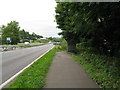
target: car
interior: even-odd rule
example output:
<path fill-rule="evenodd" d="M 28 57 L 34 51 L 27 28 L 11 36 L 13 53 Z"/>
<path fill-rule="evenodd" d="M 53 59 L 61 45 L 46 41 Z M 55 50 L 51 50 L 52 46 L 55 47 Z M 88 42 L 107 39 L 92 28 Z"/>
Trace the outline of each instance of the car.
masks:
<path fill-rule="evenodd" d="M 61 43 L 60 42 L 57 42 L 53 43 L 53 45 L 61 45 Z"/>
<path fill-rule="evenodd" d="M 27 42 L 24 42 L 24 45 L 29 45 L 31 43 Z"/>

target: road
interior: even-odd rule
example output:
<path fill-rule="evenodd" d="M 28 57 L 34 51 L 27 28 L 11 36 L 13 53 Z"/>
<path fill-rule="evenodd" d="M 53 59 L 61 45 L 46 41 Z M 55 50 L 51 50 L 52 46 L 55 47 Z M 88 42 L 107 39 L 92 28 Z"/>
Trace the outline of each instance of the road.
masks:
<path fill-rule="evenodd" d="M 52 44 L 48 44 L 48 45 L 39 46 L 27 48 L 21 49 L 10 51 L 4 52 L 0 52 L 1 55 L 2 53 L 2 83 L 3 83 L 11 77 L 22 69 L 36 59 L 41 55 L 47 51 L 52 47 L 54 46 Z"/>

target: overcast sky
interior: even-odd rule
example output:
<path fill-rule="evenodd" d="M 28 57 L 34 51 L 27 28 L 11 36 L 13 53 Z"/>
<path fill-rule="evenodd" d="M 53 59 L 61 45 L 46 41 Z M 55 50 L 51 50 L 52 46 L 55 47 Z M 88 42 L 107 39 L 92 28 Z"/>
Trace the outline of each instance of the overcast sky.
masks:
<path fill-rule="evenodd" d="M 21 28 L 22 29 L 26 29 L 24 30 L 31 32 L 29 33 L 35 32 L 37 34 L 41 35 L 45 37 L 51 37 L 49 36 L 55 37 L 59 37 L 57 33 L 62 31 L 56 28 L 56 23 L 54 22 L 55 18 L 54 19 L 55 11 L 56 4 L 55 0 L 0 0 L 0 26 L 3 25 L 5 25 L 11 21 L 15 20 L 18 21 Z"/>

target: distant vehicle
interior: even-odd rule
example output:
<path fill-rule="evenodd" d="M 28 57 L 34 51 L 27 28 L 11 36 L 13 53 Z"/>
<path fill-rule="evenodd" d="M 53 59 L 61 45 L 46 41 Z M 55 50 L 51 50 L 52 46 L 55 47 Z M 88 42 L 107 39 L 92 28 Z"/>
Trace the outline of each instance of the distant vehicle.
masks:
<path fill-rule="evenodd" d="M 49 41 L 48 43 L 51 44 L 53 42 Z"/>
<path fill-rule="evenodd" d="M 24 45 L 29 45 L 31 43 L 27 42 L 24 42 Z"/>
<path fill-rule="evenodd" d="M 53 43 L 53 45 L 61 45 L 61 43 L 60 42 L 57 42 Z"/>

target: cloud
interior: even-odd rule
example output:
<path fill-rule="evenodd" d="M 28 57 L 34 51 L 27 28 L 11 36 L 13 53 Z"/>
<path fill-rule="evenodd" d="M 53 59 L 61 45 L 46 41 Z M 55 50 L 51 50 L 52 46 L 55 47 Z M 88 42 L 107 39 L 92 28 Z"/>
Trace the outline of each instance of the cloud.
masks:
<path fill-rule="evenodd" d="M 0 5 L 0 10 L 2 13 L 0 15 L 0 25 L 5 25 L 11 21 L 15 20 L 19 22 L 21 29 L 25 29 L 25 30 L 30 32 L 30 33 L 34 32 L 40 34 L 42 34 L 44 36 L 48 36 L 46 37 L 53 36 L 57 36 L 55 37 L 59 36 L 56 34 L 61 31 L 60 30 L 56 28 L 56 23 L 54 22 L 55 18 L 54 18 L 56 3 L 54 0 L 1 0 Z"/>

